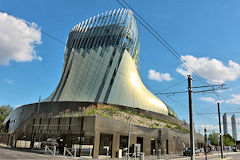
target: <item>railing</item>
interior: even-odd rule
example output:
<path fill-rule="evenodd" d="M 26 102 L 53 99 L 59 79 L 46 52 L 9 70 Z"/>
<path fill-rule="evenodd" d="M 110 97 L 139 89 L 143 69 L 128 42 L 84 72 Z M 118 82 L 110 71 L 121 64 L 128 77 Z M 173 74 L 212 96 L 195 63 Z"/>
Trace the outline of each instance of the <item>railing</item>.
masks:
<path fill-rule="evenodd" d="M 125 160 L 130 160 L 134 158 L 134 160 L 138 160 L 136 159 L 139 158 L 139 160 L 144 160 L 145 153 L 143 152 L 139 152 L 137 153 L 125 153 Z"/>
<path fill-rule="evenodd" d="M 56 155 L 56 146 L 49 146 L 45 145 L 45 155 L 48 151 L 49 152 L 54 156 Z"/>
<path fill-rule="evenodd" d="M 66 157 L 67 155 L 71 157 L 76 157 L 77 150 L 76 147 L 72 148 L 68 148 L 64 147 L 64 149 L 63 156 Z M 72 153 L 73 151 L 73 155 Z"/>

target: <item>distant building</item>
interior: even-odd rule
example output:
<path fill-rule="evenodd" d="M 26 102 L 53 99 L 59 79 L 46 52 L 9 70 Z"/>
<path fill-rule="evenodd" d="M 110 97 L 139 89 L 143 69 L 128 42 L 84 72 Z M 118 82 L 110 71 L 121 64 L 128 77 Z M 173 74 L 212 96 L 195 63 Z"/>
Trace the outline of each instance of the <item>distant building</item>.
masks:
<path fill-rule="evenodd" d="M 232 137 L 236 140 L 237 140 L 237 136 L 236 123 L 235 114 L 233 114 L 231 118 L 232 128 Z"/>
<path fill-rule="evenodd" d="M 223 125 L 224 135 L 227 134 L 228 134 L 228 130 L 227 121 L 227 115 L 228 114 L 224 113 L 223 118 Z"/>

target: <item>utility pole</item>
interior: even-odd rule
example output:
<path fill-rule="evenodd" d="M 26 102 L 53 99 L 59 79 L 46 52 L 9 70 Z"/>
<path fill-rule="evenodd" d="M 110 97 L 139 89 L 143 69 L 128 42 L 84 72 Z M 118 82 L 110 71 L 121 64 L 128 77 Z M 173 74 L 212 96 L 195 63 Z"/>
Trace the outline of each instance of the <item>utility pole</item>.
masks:
<path fill-rule="evenodd" d="M 221 126 L 221 122 L 220 109 L 220 105 L 221 104 L 217 103 L 218 107 L 218 112 L 219 124 L 219 128 L 220 138 L 221 152 L 221 159 L 223 159 L 223 146 L 222 135 Z"/>
<path fill-rule="evenodd" d="M 188 77 L 188 87 L 189 103 L 189 111 L 190 127 L 190 140 L 191 156 L 191 160 L 195 160 L 195 151 L 194 136 L 194 131 L 193 118 L 193 114 L 192 99 L 192 80 L 191 75 L 186 76 Z"/>
<path fill-rule="evenodd" d="M 208 129 L 204 128 L 205 140 L 204 148 L 205 154 L 205 160 L 207 160 L 207 130 Z"/>
<path fill-rule="evenodd" d="M 222 87 L 226 84 L 218 85 L 212 85 L 202 86 L 192 87 L 192 80 L 191 75 L 187 75 L 188 79 L 188 91 L 168 92 L 170 93 L 155 93 L 155 95 L 165 95 L 163 94 L 170 95 L 174 95 L 180 93 L 184 93 L 188 92 L 189 98 L 189 110 L 190 128 L 190 138 L 189 140 L 191 152 L 191 160 L 195 160 L 195 152 L 194 135 L 195 131 L 194 131 L 193 114 L 192 97 L 192 93 L 204 93 L 215 92 L 215 90 L 224 89 L 228 89 Z M 207 87 L 211 87 L 211 89 L 207 89 L 203 90 L 194 91 L 191 89 L 201 88 L 205 88 Z M 220 116 L 219 118 L 219 124 L 220 122 Z M 215 87 L 220 87 L 218 88 L 213 88 Z M 220 126 L 221 128 L 221 125 Z"/>

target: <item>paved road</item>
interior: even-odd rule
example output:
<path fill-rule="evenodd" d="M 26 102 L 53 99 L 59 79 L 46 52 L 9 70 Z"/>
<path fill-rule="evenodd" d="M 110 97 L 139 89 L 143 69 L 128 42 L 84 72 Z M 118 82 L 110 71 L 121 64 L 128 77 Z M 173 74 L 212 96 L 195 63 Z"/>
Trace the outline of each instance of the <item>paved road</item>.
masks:
<path fill-rule="evenodd" d="M 10 148 L 2 145 L 0 145 L 0 160 L 17 159 L 25 159 L 23 160 L 30 159 L 37 159 L 41 160 L 50 159 L 62 160 L 66 159 L 70 160 L 70 158 L 65 158 L 58 156 L 54 157 L 50 155 L 40 154 L 42 153 L 31 152 L 26 150 L 22 150 Z M 225 153 L 226 157 L 230 158 L 230 156 L 232 160 L 240 160 L 240 152 L 236 153 Z M 208 159 L 216 160 L 220 159 L 219 155 L 217 154 L 209 156 L 208 155 Z M 189 157 L 178 157 L 178 158 L 174 156 L 170 158 L 176 158 L 175 160 L 188 160 L 191 158 Z M 205 160 L 205 156 L 201 155 L 203 156 L 198 156 L 197 155 L 196 160 Z M 151 157 L 153 156 L 148 156 L 150 157 L 145 157 L 145 160 L 156 160 L 158 159 Z M 118 159 L 109 159 L 112 160 L 120 160 Z M 169 158 L 171 157 L 166 157 L 166 159 L 171 159 Z M 80 158 L 83 160 L 83 159 L 87 160 L 85 158 Z M 163 157 L 161 157 L 161 160 L 162 160 Z M 124 158 L 120 159 L 123 160 L 124 160 Z M 77 159 L 79 159 L 78 157 Z"/>
<path fill-rule="evenodd" d="M 224 156 L 226 160 L 240 160 L 240 152 L 228 152 L 224 153 Z M 206 157 L 208 158 L 206 159 L 211 160 L 221 160 L 220 154 L 214 153 L 212 153 Z M 190 157 L 179 157 L 175 158 L 175 159 L 173 158 L 172 160 L 190 160 Z M 205 155 L 199 155 L 201 156 L 196 156 L 195 159 L 198 160 L 205 160 Z M 154 160 L 150 158 L 148 159 L 146 160 Z M 166 159 L 170 159 L 169 157 Z M 155 160 L 157 160 L 156 158 Z M 163 160 L 162 158 L 161 160 Z"/>
<path fill-rule="evenodd" d="M 233 155 L 229 156 L 232 157 L 232 160 L 240 160 L 240 154 L 235 154 L 237 155 Z"/>
<path fill-rule="evenodd" d="M 47 155 L 36 153 L 19 150 L 18 150 L 11 148 L 3 146 L 0 145 L 0 158 L 1 160 L 16 159 L 37 159 L 41 160 L 50 159 L 62 160 L 65 158 L 61 157 L 54 157 L 50 155 Z"/>
<path fill-rule="evenodd" d="M 229 152 L 227 153 L 228 152 L 224 153 L 225 159 L 223 160 L 227 159 L 225 160 L 240 160 L 240 152 Z M 172 159 L 170 160 L 190 160 L 190 157 L 186 156 L 172 156 L 170 157 L 169 155 L 164 158 L 164 156 L 162 156 L 160 160 L 168 160 Z M 211 160 L 220 160 L 221 158 L 220 159 L 220 154 L 216 153 L 212 153 L 206 157 L 208 158 L 206 159 Z M 205 155 L 201 154 L 203 155 L 197 156 L 194 158 L 197 160 L 205 160 Z M 149 156 L 144 158 L 146 159 L 144 160 L 159 160 L 159 159 L 152 157 L 154 156 Z M 116 160 L 118 159 L 113 159 Z"/>
<path fill-rule="evenodd" d="M 227 153 L 228 152 L 224 153 L 224 157 L 227 159 L 236 160 L 240 160 L 240 153 L 238 152 L 239 153 L 233 152 L 229 152 Z M 220 154 L 211 154 L 213 155 L 209 155 L 206 157 L 210 160 L 210 159 L 215 160 L 220 160 L 221 158 Z M 205 155 L 203 155 L 196 158 L 198 160 L 205 160 Z"/>

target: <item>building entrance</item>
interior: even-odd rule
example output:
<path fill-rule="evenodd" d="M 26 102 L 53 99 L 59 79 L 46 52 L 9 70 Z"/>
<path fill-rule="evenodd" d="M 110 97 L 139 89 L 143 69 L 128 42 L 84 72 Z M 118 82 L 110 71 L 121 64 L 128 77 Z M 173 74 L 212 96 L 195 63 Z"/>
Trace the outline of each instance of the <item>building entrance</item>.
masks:
<path fill-rule="evenodd" d="M 155 149 L 156 151 L 155 145 L 156 141 L 155 143 L 155 139 L 151 139 L 151 155 L 153 155 L 153 149 Z"/>
<path fill-rule="evenodd" d="M 141 148 L 140 152 L 143 152 L 143 138 L 141 137 L 137 137 L 137 144 L 140 144 L 141 146 Z"/>
<path fill-rule="evenodd" d="M 100 142 L 99 151 L 99 155 L 107 155 L 107 149 L 105 148 L 109 147 L 109 151 L 108 155 L 111 156 L 112 154 L 112 147 L 113 135 L 111 134 L 107 134 L 101 133 L 100 136 Z"/>

